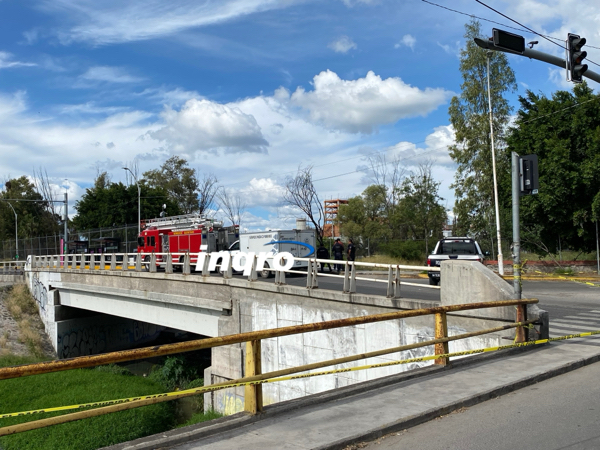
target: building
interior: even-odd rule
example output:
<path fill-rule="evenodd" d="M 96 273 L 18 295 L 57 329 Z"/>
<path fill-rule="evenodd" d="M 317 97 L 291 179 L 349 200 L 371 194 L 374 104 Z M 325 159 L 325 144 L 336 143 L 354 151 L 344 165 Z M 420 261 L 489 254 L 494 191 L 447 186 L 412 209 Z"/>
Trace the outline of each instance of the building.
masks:
<path fill-rule="evenodd" d="M 344 204 L 348 204 L 348 200 L 336 199 L 330 200 L 324 200 L 324 224 L 323 231 L 324 237 L 339 237 L 340 233 L 339 224 L 336 224 L 337 217 L 340 205 Z"/>

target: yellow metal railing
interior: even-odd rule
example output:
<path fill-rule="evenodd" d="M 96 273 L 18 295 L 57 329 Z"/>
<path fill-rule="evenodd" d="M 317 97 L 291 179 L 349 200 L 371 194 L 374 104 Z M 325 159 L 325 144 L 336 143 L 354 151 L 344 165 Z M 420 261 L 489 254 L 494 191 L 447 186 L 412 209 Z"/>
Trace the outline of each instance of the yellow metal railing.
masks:
<path fill-rule="evenodd" d="M 526 340 L 526 326 L 536 322 L 532 320 L 525 320 L 527 304 L 536 304 L 538 299 L 523 299 L 444 306 L 371 315 L 258 331 L 152 347 L 17 366 L 0 368 L 0 380 L 19 377 L 142 359 L 246 342 L 246 377 L 197 389 L 191 392 L 174 393 L 137 398 L 97 408 L 0 428 L 0 436 L 21 432 L 157 403 L 176 399 L 231 386 L 232 384 L 245 385 L 245 411 L 252 414 L 259 413 L 263 407 L 261 381 L 292 374 L 426 346 L 434 345 L 434 355 L 444 355 L 448 355 L 448 342 L 501 331 L 516 328 L 515 342 L 520 343 Z M 265 339 L 330 329 L 422 316 L 434 315 L 435 338 L 428 341 L 344 357 L 267 373 L 261 373 L 261 341 Z M 452 336 L 447 335 L 447 313 L 505 306 L 517 306 L 516 322 L 493 328 Z M 449 361 L 448 356 L 441 356 L 435 359 L 435 364 L 446 365 Z"/>

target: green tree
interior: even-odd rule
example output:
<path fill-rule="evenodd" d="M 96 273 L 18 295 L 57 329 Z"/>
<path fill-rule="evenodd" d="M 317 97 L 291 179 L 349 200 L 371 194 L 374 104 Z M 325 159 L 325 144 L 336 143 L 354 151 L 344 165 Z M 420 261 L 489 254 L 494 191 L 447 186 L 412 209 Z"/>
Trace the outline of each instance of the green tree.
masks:
<path fill-rule="evenodd" d="M 196 170 L 188 167 L 188 162 L 184 159 L 177 156 L 172 156 L 158 169 L 145 172 L 143 175 L 148 185 L 153 188 L 160 188 L 167 192 L 170 199 L 177 204 L 179 209 L 185 214 L 194 213 L 204 213 L 211 205 L 218 189 L 216 176 L 209 174 L 205 175 L 202 180 L 198 180 Z"/>
<path fill-rule="evenodd" d="M 441 183 L 434 180 L 431 171 L 431 163 L 426 163 L 419 166 L 418 171 L 405 179 L 400 189 L 400 200 L 396 213 L 397 221 L 405 225 L 409 232 L 409 238 L 425 241 L 425 252 L 429 254 L 429 243 L 430 239 L 437 241 L 442 237 L 443 226 L 447 221 L 447 213 L 442 203 L 444 199 L 439 196 L 439 187 Z"/>
<path fill-rule="evenodd" d="M 103 172 L 99 174 L 92 187 L 88 188 L 80 200 L 76 202 L 77 215 L 73 221 L 76 228 L 82 230 L 113 226 L 115 224 L 120 225 L 137 223 L 138 211 L 138 190 L 135 184 L 126 187 L 123 183 L 112 183 L 107 173 Z M 140 199 L 141 219 L 159 217 L 163 204 L 167 204 L 167 211 L 169 215 L 177 215 L 181 213 L 177 204 L 170 200 L 164 189 L 148 186 L 141 180 L 140 185 Z"/>
<path fill-rule="evenodd" d="M 355 239 L 362 239 L 364 242 L 367 238 L 378 240 L 383 240 L 390 239 L 392 235 L 387 214 L 388 210 L 387 199 L 387 188 L 382 185 L 370 185 L 365 189 L 361 195 L 349 199 L 347 205 L 340 205 L 338 213 L 338 220 L 341 226 L 341 231 L 344 236 Z"/>
<path fill-rule="evenodd" d="M 528 91 L 520 100 L 520 107 L 515 125 L 507 140 L 510 150 L 522 155 L 537 154 L 539 159 L 539 194 L 522 197 L 520 201 L 521 237 L 524 247 L 541 255 L 557 253 L 560 248 L 568 248 L 578 251 L 594 251 L 596 247 L 595 234 L 595 221 L 600 219 L 600 96 L 594 94 L 586 83 L 575 85 L 572 92 L 558 91 L 550 98 Z M 505 177 L 503 191 L 509 193 L 510 177 Z M 504 203 L 510 205 L 510 195 L 505 195 Z M 506 153 L 507 165 L 510 156 Z"/>
<path fill-rule="evenodd" d="M 23 176 L 6 181 L 5 190 L 0 193 L 0 199 L 5 200 L 0 202 L 0 240 L 14 240 L 15 236 L 15 214 L 16 212 L 18 229 L 17 234 L 19 238 L 25 238 L 52 235 L 59 232 L 60 217 L 50 211 L 50 205 L 38 191 L 28 177 Z M 8 203 L 15 209 L 11 209 Z"/>
<path fill-rule="evenodd" d="M 490 72 L 490 84 L 495 146 L 498 173 L 510 173 L 510 166 L 506 162 L 504 141 L 511 108 L 504 96 L 507 92 L 515 92 L 517 87 L 514 73 L 508 63 L 506 55 L 501 52 L 493 52 L 488 56 L 487 51 L 477 46 L 472 39 L 481 35 L 481 27 L 476 19 L 465 25 L 466 46 L 461 52 L 459 68 L 463 79 L 460 95 L 452 98 L 449 110 L 450 121 L 455 131 L 455 145 L 450 147 L 450 156 L 458 165 L 453 186 L 456 199 L 454 209 L 457 218 L 455 234 L 470 235 L 482 240 L 495 236 L 493 179 L 487 84 L 487 62 L 489 56 Z"/>

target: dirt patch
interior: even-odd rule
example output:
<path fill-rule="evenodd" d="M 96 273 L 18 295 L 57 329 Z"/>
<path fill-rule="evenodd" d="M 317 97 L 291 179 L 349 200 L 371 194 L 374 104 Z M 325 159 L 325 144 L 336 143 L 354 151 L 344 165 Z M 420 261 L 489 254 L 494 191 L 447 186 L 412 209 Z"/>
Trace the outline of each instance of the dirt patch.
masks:
<path fill-rule="evenodd" d="M 0 286 L 0 355 L 11 354 L 21 356 L 44 356 L 54 358 L 55 353 L 49 338 L 45 332 L 43 324 L 37 313 L 37 307 L 35 314 L 28 314 L 24 317 L 15 318 L 8 308 L 8 300 L 13 290 L 13 286 L 5 285 Z M 36 342 L 39 349 L 35 352 L 39 355 L 32 355 L 32 349 L 31 342 Z"/>

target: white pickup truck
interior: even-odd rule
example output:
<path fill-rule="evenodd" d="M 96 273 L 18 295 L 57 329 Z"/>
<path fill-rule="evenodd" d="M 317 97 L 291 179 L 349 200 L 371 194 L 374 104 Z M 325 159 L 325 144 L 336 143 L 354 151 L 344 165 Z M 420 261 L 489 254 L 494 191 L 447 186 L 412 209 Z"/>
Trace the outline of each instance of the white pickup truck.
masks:
<path fill-rule="evenodd" d="M 439 241 L 433 251 L 429 256 L 427 260 L 427 266 L 432 267 L 439 267 L 441 262 L 445 260 L 463 260 L 484 262 L 484 255 L 479 245 L 474 239 L 465 237 L 447 237 Z M 438 285 L 440 281 L 440 271 L 428 271 L 429 285 Z"/>

